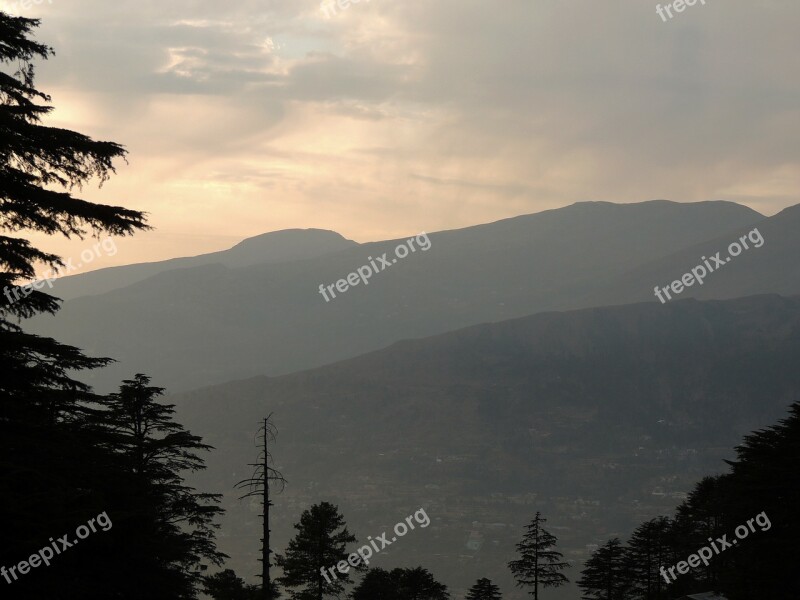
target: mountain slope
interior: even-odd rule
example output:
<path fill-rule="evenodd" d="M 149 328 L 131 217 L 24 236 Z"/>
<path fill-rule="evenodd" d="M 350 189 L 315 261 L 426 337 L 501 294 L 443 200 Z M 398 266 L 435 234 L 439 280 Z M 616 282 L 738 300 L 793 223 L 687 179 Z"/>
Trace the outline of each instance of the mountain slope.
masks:
<path fill-rule="evenodd" d="M 403 338 L 425 336 L 488 321 L 502 320 L 542 311 L 591 305 L 586 291 L 604 289 L 612 278 L 685 247 L 764 220 L 751 209 L 724 202 L 685 204 L 657 201 L 630 205 L 586 203 L 469 228 L 430 234 L 430 249 L 412 253 L 370 279 L 368 285 L 355 287 L 326 303 L 317 288 L 331 284 L 385 253 L 390 260 L 401 240 L 365 244 L 332 254 L 290 263 L 265 264 L 236 269 L 213 265 L 165 272 L 123 289 L 70 301 L 54 320 L 48 316 L 34 321 L 36 330 L 85 349 L 91 354 L 113 356 L 121 363 L 98 374 L 90 383 L 106 389 L 135 372 L 147 372 L 174 391 L 259 374 L 279 374 L 309 368 L 377 349 Z"/>
<path fill-rule="evenodd" d="M 261 377 L 173 396 L 181 421 L 217 448 L 199 482 L 204 488 L 226 493 L 225 551 L 240 560 L 237 570 L 253 569 L 258 542 L 257 505 L 238 504 L 231 489 L 254 457 L 253 436 L 261 418 L 272 411 L 281 434 L 271 451 L 291 486 L 276 501 L 273 525 L 278 548 L 284 546 L 301 509 L 322 499 L 339 503 L 359 539 L 377 535 L 422 505 L 434 523 L 429 529 L 410 534 L 380 557 L 377 566 L 424 564 L 455 588 L 466 586 L 480 575 L 496 579 L 511 592 L 506 566 L 524 524 L 539 509 L 545 514 L 568 559 L 579 562 L 587 557 L 586 545 L 628 533 L 641 520 L 671 511 L 698 478 L 724 469 L 723 461 L 745 433 L 776 421 L 800 392 L 800 297 L 760 296 L 727 301 L 652 303 L 538 315 L 461 330 L 426 339 L 402 342 L 380 351 L 310 371 L 273 378 Z M 478 552 L 465 547 L 470 535 L 484 542 Z"/>
<path fill-rule="evenodd" d="M 790 295 L 800 292 L 800 245 L 797 234 L 800 230 L 800 204 L 786 209 L 757 225 L 758 232 L 752 236 L 759 243 L 759 233 L 763 244 L 758 248 L 749 237 L 745 240 L 749 247 L 736 257 L 729 257 L 728 250 L 730 243 L 741 243 L 741 238 L 754 230 L 750 227 L 744 227 L 707 241 L 678 251 L 666 257 L 641 265 L 635 269 L 611 280 L 604 290 L 588 293 L 584 301 L 599 304 L 615 302 L 622 298 L 632 302 L 655 300 L 654 286 L 665 287 L 699 265 L 705 266 L 704 257 L 715 270 L 706 275 L 702 285 L 694 284 L 679 294 L 671 294 L 674 298 L 727 299 L 766 292 Z M 721 268 L 711 259 L 718 251 L 725 264 Z M 724 262 L 728 256 L 731 262 Z"/>

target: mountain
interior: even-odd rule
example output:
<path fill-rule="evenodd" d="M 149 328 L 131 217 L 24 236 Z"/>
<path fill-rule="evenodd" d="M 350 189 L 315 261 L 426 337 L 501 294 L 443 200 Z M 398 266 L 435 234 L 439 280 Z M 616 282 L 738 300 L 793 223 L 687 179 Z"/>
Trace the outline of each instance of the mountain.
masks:
<path fill-rule="evenodd" d="M 800 293 L 800 244 L 796 233 L 800 230 L 800 204 L 781 211 L 776 215 L 757 224 L 755 234 L 752 227 L 743 227 L 697 245 L 682 249 L 668 256 L 645 263 L 611 280 L 604 290 L 592 290 L 582 301 L 597 304 L 616 303 L 621 297 L 631 302 L 655 300 L 654 286 L 663 288 L 698 266 L 710 265 L 714 270 L 705 275 L 702 285 L 694 283 L 679 294 L 670 293 L 675 298 L 726 299 L 767 292 L 789 295 Z M 749 247 L 736 256 L 729 256 L 729 246 L 733 243 L 740 244 L 742 236 Z M 719 252 L 719 258 L 724 264 L 720 267 L 712 258 Z"/>
<path fill-rule="evenodd" d="M 246 239 L 227 250 L 190 257 L 184 257 L 150 263 L 144 263 L 101 269 L 87 273 L 60 278 L 53 282 L 53 294 L 67 301 L 81 296 L 101 294 L 137 283 L 155 275 L 172 270 L 218 264 L 232 268 L 246 267 L 258 264 L 267 264 L 312 258 L 328 254 L 359 245 L 335 232 L 316 229 L 288 229 L 264 234 Z"/>
<path fill-rule="evenodd" d="M 585 203 L 468 228 L 422 235 L 406 258 L 392 258 L 404 239 L 370 243 L 303 260 L 235 267 L 217 264 L 165 271 L 125 288 L 69 301 L 56 317 L 41 317 L 31 322 L 32 330 L 84 348 L 89 354 L 115 357 L 120 363 L 93 376 L 88 382 L 105 391 L 137 372 L 146 372 L 173 391 L 262 374 L 275 375 L 310 368 L 378 349 L 404 338 L 422 337 L 488 321 L 498 321 L 542 311 L 592 306 L 592 292 L 606 290 L 610 281 L 676 251 L 764 221 L 763 215 L 729 202 L 678 203 L 655 201 L 637 204 Z M 331 285 L 365 265 L 376 264 L 384 252 L 389 266 L 361 284 L 326 301 L 319 292 L 320 285 Z M 651 279 L 645 279 L 641 286 L 652 290 Z M 773 291 L 769 281 L 758 291 Z M 625 294 L 619 294 L 615 301 L 625 303 Z"/>
<path fill-rule="evenodd" d="M 769 295 L 722 301 L 685 300 L 549 313 L 469 328 L 429 338 L 399 342 L 383 350 L 312 370 L 273 378 L 260 377 L 173 396 L 180 421 L 219 450 L 210 454 L 208 471 L 197 478 L 200 488 L 225 494 L 224 551 L 233 557 L 236 570 L 244 574 L 255 572 L 259 533 L 257 503 L 239 503 L 231 486 L 248 475 L 246 465 L 255 459 L 254 435 L 262 418 L 272 412 L 280 433 L 271 451 L 290 486 L 274 498 L 273 537 L 280 552 L 293 533 L 290 526 L 310 504 L 325 500 L 339 504 L 358 540 L 376 537 L 423 506 L 433 525 L 410 533 L 379 555 L 374 566 L 390 567 L 423 564 L 458 591 L 484 575 L 501 584 L 507 598 L 514 598 L 506 564 L 526 522 L 541 509 L 567 558 L 577 564 L 568 575 L 574 580 L 588 554 L 587 545 L 601 543 L 614 535 L 627 536 L 640 521 L 671 512 L 699 478 L 726 470 L 723 462 L 746 433 L 778 421 L 800 391 L 800 298 Z M 574 592 L 552 593 L 552 598 L 574 597 Z M 468 539 L 481 548 L 467 548 Z"/>

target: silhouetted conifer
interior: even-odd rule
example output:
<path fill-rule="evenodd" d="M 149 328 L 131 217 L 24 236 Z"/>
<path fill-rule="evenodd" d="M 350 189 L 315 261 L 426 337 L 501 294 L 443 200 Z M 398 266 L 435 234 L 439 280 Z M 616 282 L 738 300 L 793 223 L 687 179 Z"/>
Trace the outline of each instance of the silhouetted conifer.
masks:
<path fill-rule="evenodd" d="M 539 588 L 558 587 L 568 583 L 568 579 L 561 571 L 569 567 L 569 563 L 563 561 L 563 555 L 554 549 L 558 539 L 544 529 L 543 525 L 546 521 L 537 510 L 536 515 L 528 526 L 521 542 L 516 545 L 520 558 L 509 563 L 509 567 L 517 581 L 517 587 L 524 588 L 532 588 L 529 592 L 535 600 L 539 599 Z"/>

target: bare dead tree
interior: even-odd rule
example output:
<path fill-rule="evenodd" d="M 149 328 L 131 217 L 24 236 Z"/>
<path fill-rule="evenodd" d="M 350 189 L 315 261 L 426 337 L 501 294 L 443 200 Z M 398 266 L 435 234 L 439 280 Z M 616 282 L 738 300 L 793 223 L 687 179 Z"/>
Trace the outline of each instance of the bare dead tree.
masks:
<path fill-rule="evenodd" d="M 256 444 L 259 449 L 257 462 L 248 465 L 255 468 L 252 476 L 237 483 L 235 487 L 239 489 L 247 488 L 249 491 L 240 497 L 240 500 L 250 497 L 261 497 L 263 512 L 261 516 L 263 524 L 262 551 L 262 575 L 262 596 L 264 600 L 272 600 L 274 593 L 270 576 L 271 558 L 272 551 L 270 545 L 269 510 L 272 505 L 270 498 L 270 486 L 279 487 L 278 493 L 282 492 L 287 482 L 281 473 L 272 467 L 273 459 L 268 446 L 276 441 L 277 429 L 272 422 L 272 412 L 264 420 L 256 435 Z"/>

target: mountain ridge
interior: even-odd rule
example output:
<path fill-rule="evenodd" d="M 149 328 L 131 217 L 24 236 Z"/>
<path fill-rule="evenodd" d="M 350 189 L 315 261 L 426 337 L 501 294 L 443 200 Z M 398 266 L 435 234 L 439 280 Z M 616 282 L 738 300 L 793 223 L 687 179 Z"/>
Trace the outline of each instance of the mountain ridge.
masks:
<path fill-rule="evenodd" d="M 593 303 L 589 293 L 635 267 L 729 231 L 765 220 L 753 210 L 731 203 L 680 204 L 667 201 L 624 205 L 588 203 L 466 228 L 427 234 L 432 245 L 427 251 L 411 253 L 384 272 L 378 272 L 364 284 L 326 304 L 317 287 L 334 283 L 384 253 L 391 257 L 402 239 L 366 243 L 299 262 L 262 264 L 226 270 L 205 265 L 193 270 L 172 270 L 100 296 L 88 296 L 69 301 L 56 318 L 41 318 L 31 322 L 37 333 L 53 336 L 97 354 L 115 357 L 121 363 L 89 377 L 88 382 L 108 390 L 132 372 L 147 372 L 175 391 L 261 374 L 279 374 L 306 369 L 386 346 L 402 337 L 424 337 L 482 322 L 504 320 L 546 310 L 576 308 Z M 89 329 L 80 326 L 90 318 L 100 326 Z M 611 300 L 625 303 L 627 297 L 619 295 Z M 768 285 L 758 292 L 774 292 Z"/>
<path fill-rule="evenodd" d="M 68 276 L 55 280 L 53 294 L 65 301 L 87 295 L 97 295 L 129 286 L 164 272 L 181 269 L 218 264 L 233 267 L 244 267 L 262 263 L 283 262 L 306 259 L 347 248 L 358 244 L 333 231 L 311 228 L 307 229 L 294 228 L 269 232 L 244 239 L 227 249 L 188 257 L 179 257 L 157 261 L 109 267 L 85 273 Z"/>

